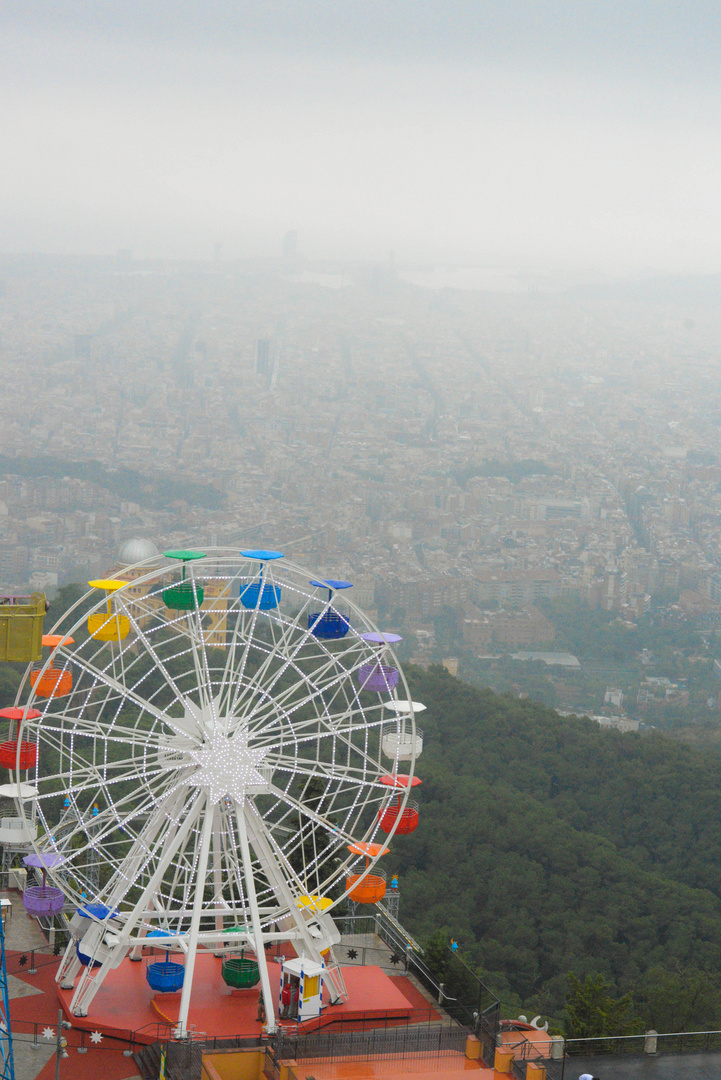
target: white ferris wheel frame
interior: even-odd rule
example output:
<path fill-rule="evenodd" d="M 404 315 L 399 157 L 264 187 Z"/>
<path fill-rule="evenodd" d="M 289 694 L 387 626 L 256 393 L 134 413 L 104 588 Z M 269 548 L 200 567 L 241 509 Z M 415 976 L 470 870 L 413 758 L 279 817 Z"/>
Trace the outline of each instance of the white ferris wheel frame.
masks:
<path fill-rule="evenodd" d="M 39 793 L 30 808 L 19 798 L 20 811 L 40 824 L 35 852 L 60 854 L 65 861 L 47 872 L 76 906 L 105 904 L 106 917 L 77 914 L 71 923 L 73 934 L 57 976 L 63 987 L 75 986 L 70 1009 L 83 1016 L 108 972 L 128 956 L 136 960 L 152 929 L 156 944 L 186 954 L 177 1035 L 185 1037 L 197 950 L 228 954 L 243 942 L 257 957 L 269 1032 L 277 1029 L 265 945 L 291 939 L 298 951 L 325 965 L 333 1000 L 344 997 L 343 979 L 331 949 L 340 940 L 330 914 L 347 897 L 346 878 L 353 871 L 356 886 L 373 874 L 383 849 L 393 837 L 410 794 L 415 754 L 404 754 L 401 772 L 409 776 L 405 786 L 381 784 L 381 775 L 398 773 L 400 736 L 416 744 L 415 718 L 405 677 L 390 644 L 370 643 L 360 635 L 380 632 L 347 596 L 331 589 L 322 600 L 307 570 L 283 558 L 263 560 L 216 547 L 182 569 L 192 587 L 215 585 L 215 601 L 186 612 L 168 612 L 159 602 L 163 589 L 178 576 L 178 563 L 158 557 L 124 569 L 132 581 L 112 595 L 112 613 L 129 620 L 131 634 L 116 644 L 97 641 L 86 633 L 87 617 L 102 610 L 107 598 L 96 591 L 80 599 L 52 630 L 76 642 L 59 644 L 38 672 L 70 671 L 75 684 L 67 696 L 39 698 L 29 686 L 29 668 L 16 698 L 42 715 L 21 722 L 17 738 L 39 744 L 34 781 Z M 380 660 L 399 671 L 398 685 L 381 694 L 360 689 L 359 668 Z M 307 615 L 340 610 L 349 617 L 349 633 L 338 641 L 318 639 L 311 631 Z M 202 621 L 215 613 L 223 623 L 224 644 L 207 644 L 212 631 Z M 386 734 L 396 732 L 396 758 L 384 768 L 381 745 Z M 388 833 L 379 833 L 380 812 L 393 798 L 395 819 Z M 266 611 L 260 606 L 264 588 L 280 588 L 280 605 Z M 254 608 L 241 604 L 240 593 L 249 585 L 259 585 Z M 411 708 L 398 711 L 399 689 Z M 57 758 L 57 770 L 46 774 L 47 760 Z M 229 943 L 229 923 L 241 925 Z"/>

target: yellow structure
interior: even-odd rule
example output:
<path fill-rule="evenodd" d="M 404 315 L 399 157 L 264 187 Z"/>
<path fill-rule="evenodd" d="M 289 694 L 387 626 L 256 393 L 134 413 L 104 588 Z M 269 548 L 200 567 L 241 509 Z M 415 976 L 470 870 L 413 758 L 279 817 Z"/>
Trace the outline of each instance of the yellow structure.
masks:
<path fill-rule="evenodd" d="M 142 629 L 151 615 L 161 609 L 165 611 L 165 617 L 170 621 L 176 620 L 178 613 L 166 608 L 160 594 L 149 596 L 151 585 L 141 582 L 152 567 L 152 563 L 160 559 L 158 548 L 150 541 L 136 538 L 126 542 L 121 546 L 113 572 L 122 574 L 125 585 L 124 599 L 126 608 L 133 622 Z M 211 579 L 203 583 L 204 598 L 201 606 L 204 643 L 212 647 L 223 647 L 226 643 L 229 585 L 228 581 Z M 168 585 L 172 579 L 169 571 Z M 140 562 L 144 565 L 132 565 Z"/>
<path fill-rule="evenodd" d="M 494 1071 L 501 1074 L 510 1073 L 512 1063 L 514 1056 L 513 1050 L 499 1047 L 495 1050 L 494 1063 Z"/>
<path fill-rule="evenodd" d="M 479 1060 L 481 1055 L 481 1044 L 479 1038 L 473 1034 L 469 1034 L 466 1041 L 465 1057 L 471 1060 Z"/>
<path fill-rule="evenodd" d="M 298 897 L 297 901 L 299 908 L 307 909 L 311 912 L 322 912 L 332 905 L 333 901 L 331 897 L 323 897 L 316 894 L 310 895 L 302 895 Z"/>
<path fill-rule="evenodd" d="M 229 583 L 226 581 L 210 579 L 204 585 L 205 592 L 203 602 L 201 606 L 202 615 L 203 632 L 205 643 L 209 646 L 223 647 L 226 643 L 227 615 L 229 592 Z"/>
<path fill-rule="evenodd" d="M 12 662 L 28 662 L 41 660 L 41 645 L 43 622 L 46 611 L 46 599 L 43 593 L 34 593 L 30 596 L 0 597 L 0 660 Z"/>
<path fill-rule="evenodd" d="M 262 1080 L 265 1063 L 265 1049 L 249 1049 L 203 1054 L 202 1061 L 202 1080 Z"/>

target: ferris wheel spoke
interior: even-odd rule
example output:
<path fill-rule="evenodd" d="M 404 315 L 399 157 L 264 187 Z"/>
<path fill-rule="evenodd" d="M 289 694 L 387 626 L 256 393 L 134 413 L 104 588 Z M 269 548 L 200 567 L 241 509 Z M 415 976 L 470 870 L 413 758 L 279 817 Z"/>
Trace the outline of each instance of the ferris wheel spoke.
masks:
<path fill-rule="evenodd" d="M 297 687 L 290 687 L 285 691 L 281 691 L 271 698 L 269 694 L 263 699 L 267 709 L 286 707 L 284 711 L 291 712 L 320 700 L 326 705 L 324 695 L 334 688 L 340 688 L 341 684 L 348 679 L 349 673 L 344 667 L 339 669 L 336 658 L 332 657 L 329 662 L 315 670 L 309 691 L 299 698 L 297 694 Z M 331 681 L 324 683 L 320 681 L 327 676 L 330 670 L 332 677 Z M 260 709 L 257 714 L 250 714 L 253 718 L 257 715 L 263 716 Z M 287 701 L 292 704 L 292 709 L 286 705 Z M 358 699 L 356 693 L 354 700 Z"/>
<path fill-rule="evenodd" d="M 276 619 L 270 620 L 269 625 L 273 628 L 279 623 L 283 628 L 283 632 L 274 643 L 274 647 L 268 650 L 266 658 L 252 679 L 245 684 L 245 694 L 237 694 L 232 707 L 237 709 L 247 694 L 251 692 L 254 686 L 262 682 L 265 692 L 269 695 L 273 690 L 277 682 L 285 673 L 307 642 L 312 636 L 306 628 L 298 638 L 297 632 L 298 628 L 296 621 L 292 620 L 283 621 L 281 616 Z M 275 657 L 280 654 L 285 661 L 276 672 L 271 674 L 269 679 L 269 666 Z M 286 653 L 281 651 L 281 647 L 292 641 L 296 637 L 293 649 Z"/>
<path fill-rule="evenodd" d="M 216 701 L 208 658 L 200 608 L 191 614 L 193 618 L 193 631 L 190 635 L 191 646 L 196 678 L 196 685 L 199 692 L 199 705 L 209 713 L 213 730 L 217 730 L 220 719 Z"/>
<path fill-rule="evenodd" d="M 106 810 L 100 811 L 97 817 L 90 819 L 86 824 L 85 832 L 88 837 L 87 843 L 74 848 L 74 853 L 77 858 L 87 851 L 99 848 L 117 846 L 121 841 L 117 840 L 118 829 L 125 830 L 130 830 L 129 822 L 149 812 L 153 804 L 152 796 L 149 795 L 147 802 L 135 808 L 131 818 L 120 821 Z M 123 801 L 114 804 L 114 810 L 118 810 Z M 136 841 L 140 833 L 134 833 L 133 836 Z"/>
<path fill-rule="evenodd" d="M 246 820 L 251 841 L 258 853 L 264 866 L 268 867 L 271 878 L 270 886 L 292 915 L 305 941 L 306 947 L 312 954 L 316 949 L 312 942 L 303 917 L 299 917 L 298 898 L 308 887 L 293 868 L 286 854 L 278 844 L 254 805 L 249 803 L 246 807 Z"/>
<path fill-rule="evenodd" d="M 234 640 L 240 639 L 243 643 L 239 662 L 233 682 L 229 687 L 229 695 L 228 713 L 233 714 L 239 706 L 243 688 L 246 683 L 245 673 L 249 663 L 252 648 L 258 644 L 255 634 L 258 623 L 259 611 L 258 607 L 250 610 L 243 608 L 240 598 L 238 598 L 237 617 L 234 633 Z M 232 698 L 229 696 L 232 690 Z"/>
<path fill-rule="evenodd" d="M 271 784 L 271 792 L 280 798 L 282 802 L 322 828 L 335 835 L 341 840 L 347 842 L 353 842 L 353 837 L 349 834 L 345 834 L 341 829 L 331 822 L 327 820 L 324 816 L 283 790 Z"/>
<path fill-rule="evenodd" d="M 283 657 L 284 662 L 271 675 L 264 685 L 265 700 L 277 700 L 282 703 L 297 690 L 297 685 L 291 685 L 285 690 L 276 691 L 277 684 L 291 669 L 303 679 L 303 673 L 298 666 L 303 657 L 302 652 L 303 647 L 312 636 L 309 631 L 304 631 L 302 637 L 295 648 L 290 654 Z M 347 676 L 347 672 L 339 663 L 339 655 L 325 648 L 323 652 L 323 662 L 314 667 L 313 680 L 314 686 L 327 676 L 329 672 L 337 673 L 338 679 Z M 274 659 L 272 654 L 267 659 L 268 664 Z"/>
<path fill-rule="evenodd" d="M 74 697 L 80 697 L 81 707 L 88 707 L 96 703 L 87 700 L 91 694 L 101 689 L 110 689 L 117 695 L 119 700 L 127 700 L 147 711 L 158 719 L 163 719 L 164 715 L 161 710 L 153 707 L 146 699 L 135 693 L 133 689 L 125 686 L 111 675 L 104 669 L 98 667 L 84 655 L 79 654 L 74 657 L 73 664 L 92 679 L 92 684 L 79 687 L 74 692 Z"/>
<path fill-rule="evenodd" d="M 80 738 L 91 738 L 108 744 L 143 745 L 146 749 L 149 744 L 157 748 L 155 741 L 151 742 L 153 731 L 128 727 L 111 721 L 106 724 L 82 715 L 70 718 L 72 723 L 64 723 L 65 718 L 57 714 L 47 714 L 47 718 L 53 723 L 43 723 L 42 728 L 43 737 L 53 736 L 59 739 L 71 737 Z M 31 737 L 37 735 L 37 729 L 28 729 L 25 734 Z M 56 743 L 58 749 L 60 744 Z"/>
<path fill-rule="evenodd" d="M 131 688 L 125 687 L 102 670 L 94 667 L 85 657 L 77 657 L 74 662 L 99 683 L 108 685 L 124 700 L 136 706 L 141 710 L 141 714 L 147 714 L 170 729 L 176 734 L 185 736 L 189 734 L 186 729 L 165 711 L 155 705 L 146 698 L 139 695 Z M 183 704 L 186 699 L 182 699 Z"/>
<path fill-rule="evenodd" d="M 239 641 L 246 643 L 239 633 L 239 628 L 241 624 L 240 607 L 240 600 L 238 595 L 237 606 L 235 600 L 228 606 L 226 620 L 226 634 L 228 625 L 228 616 L 230 616 L 233 624 L 227 651 L 223 673 L 221 677 L 218 698 L 219 708 L 225 707 L 227 712 L 231 713 L 231 697 L 236 680 L 237 669 L 236 662 Z M 239 575 L 234 575 L 227 584 L 228 596 L 237 583 L 239 594 L 240 590 Z"/>
<path fill-rule="evenodd" d="M 148 835 L 137 839 L 130 854 L 116 872 L 107 889 L 108 905 L 112 908 L 119 904 L 126 894 L 140 880 L 142 890 L 124 924 L 123 933 L 126 943 L 138 920 L 148 907 L 177 851 L 195 825 L 200 814 L 198 803 L 203 801 L 196 798 L 188 808 L 183 799 L 177 800 L 174 805 L 175 813 L 163 819 L 156 818 L 148 830 Z"/>
<path fill-rule="evenodd" d="M 253 746 L 272 748 L 279 745 L 292 744 L 298 746 L 309 743 L 338 738 L 347 738 L 354 734 L 379 729 L 385 724 L 382 718 L 362 724 L 359 714 L 338 714 L 334 717 L 321 714 L 305 719 L 297 720 L 288 732 L 284 732 L 278 722 L 274 728 L 267 727 L 264 737 L 253 738 Z M 356 744 L 352 744 L 354 749 L 359 749 Z M 292 720 L 290 716 L 284 719 Z"/>
<path fill-rule="evenodd" d="M 138 783 L 144 774 L 138 768 L 138 762 L 136 758 L 114 761 L 110 760 L 98 762 L 86 758 L 76 749 L 72 761 L 67 767 L 56 774 L 57 778 L 67 784 L 68 793 L 78 792 L 92 780 L 102 785 L 109 786 L 120 783 L 131 783 L 137 791 L 144 785 Z M 151 775 L 158 786 L 162 787 L 166 783 L 177 787 L 177 770 L 166 770 L 159 766 L 154 769 L 145 770 L 145 774 Z"/>
<path fill-rule="evenodd" d="M 137 637 L 143 644 L 147 654 L 152 660 L 155 668 L 162 676 L 167 686 L 174 696 L 177 703 L 184 706 L 185 698 L 176 683 L 163 660 L 154 646 L 144 628 L 136 618 L 130 609 L 128 613 L 132 627 Z"/>
<path fill-rule="evenodd" d="M 361 749 L 349 736 L 354 731 L 367 733 L 366 729 L 359 725 L 355 728 L 347 730 L 333 729 L 326 731 L 309 732 L 305 737 L 294 738 L 289 736 L 285 744 L 292 743 L 297 746 L 315 742 L 320 746 L 322 741 L 331 739 L 345 747 L 348 753 L 358 757 L 371 767 L 377 776 L 380 771 L 377 759 L 372 756 L 366 747 Z M 268 744 L 272 746 L 277 745 L 277 738 L 275 743 Z"/>

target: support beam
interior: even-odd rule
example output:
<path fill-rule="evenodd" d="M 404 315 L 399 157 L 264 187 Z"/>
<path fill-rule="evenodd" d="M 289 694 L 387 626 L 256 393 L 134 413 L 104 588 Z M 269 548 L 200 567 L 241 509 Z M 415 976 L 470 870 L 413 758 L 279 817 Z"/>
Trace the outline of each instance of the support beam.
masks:
<path fill-rule="evenodd" d="M 236 812 L 246 886 L 257 959 L 261 981 L 261 985 L 266 1015 L 266 1029 L 269 1034 L 275 1034 L 277 1030 L 275 1015 L 275 1005 L 269 977 L 267 958 L 265 951 L 255 888 L 255 884 L 247 831 L 245 806 L 236 803 Z"/>
<path fill-rule="evenodd" d="M 208 793 L 205 800 L 205 815 L 196 878 L 196 888 L 188 944 L 188 951 L 185 963 L 185 971 L 177 1026 L 175 1032 L 176 1038 L 188 1038 L 187 1024 L 195 962 L 198 943 L 198 934 L 204 901 L 204 886 L 209 856 L 214 817 L 216 808 L 210 805 L 210 797 Z"/>

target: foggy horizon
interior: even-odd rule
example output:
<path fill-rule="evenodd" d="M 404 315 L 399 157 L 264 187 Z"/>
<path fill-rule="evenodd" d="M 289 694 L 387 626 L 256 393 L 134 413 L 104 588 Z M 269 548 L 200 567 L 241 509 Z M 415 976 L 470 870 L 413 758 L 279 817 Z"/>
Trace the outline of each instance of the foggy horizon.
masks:
<path fill-rule="evenodd" d="M 721 18 L 711 3 L 609 3 L 392 3 L 239 3 L 53 3 L 6 3 L 3 18 L 3 140 L 11 166 L 0 181 L 3 206 L 0 251 L 107 255 L 128 248 L 138 258 L 210 258 L 217 243 L 226 259 L 278 255 L 285 231 L 299 230 L 301 253 L 311 259 L 384 261 L 392 251 L 400 264 L 435 263 L 567 271 L 716 273 L 721 269 L 721 245 L 715 183 L 719 169 L 717 56 Z"/>

